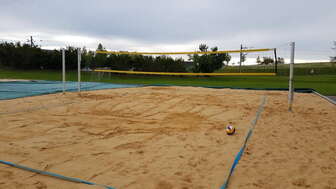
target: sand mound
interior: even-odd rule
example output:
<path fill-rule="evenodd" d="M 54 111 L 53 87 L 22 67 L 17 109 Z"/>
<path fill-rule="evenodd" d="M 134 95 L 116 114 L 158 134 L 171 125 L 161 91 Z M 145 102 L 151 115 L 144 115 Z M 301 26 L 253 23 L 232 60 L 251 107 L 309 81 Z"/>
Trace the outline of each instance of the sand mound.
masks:
<path fill-rule="evenodd" d="M 276 92 L 197 88 L 191 87 L 143 87 L 145 88 L 118 89 L 84 92 L 80 95 L 73 93 L 48 95 L 0 101 L 0 117 L 2 130 L 0 134 L 0 157 L 5 160 L 28 166 L 119 188 L 218 188 L 223 184 L 236 154 L 241 146 L 248 129 L 264 94 L 268 96 L 265 111 L 258 123 L 247 150 L 234 175 L 230 188 L 254 187 L 265 188 L 273 188 L 257 180 L 273 174 L 272 180 L 263 180 L 275 185 L 281 181 L 283 177 L 275 178 L 290 173 L 294 168 L 305 170 L 301 165 L 299 159 L 314 171 L 317 166 L 324 166 L 325 175 L 314 172 L 314 182 L 310 179 L 310 173 L 297 175 L 283 185 L 297 187 L 301 186 L 312 187 L 318 178 L 327 186 L 335 187 L 332 178 L 336 169 L 330 164 L 335 164 L 335 151 L 329 147 L 335 146 L 335 128 L 329 125 L 335 121 L 335 107 L 311 94 L 297 94 L 293 115 L 286 112 L 286 93 Z M 32 173 L 0 164 L 0 188 L 53 188 L 93 188 L 85 185 L 72 183 Z M 228 123 L 235 125 L 238 132 L 233 136 L 227 136 L 223 130 Z M 313 135 L 316 123 L 319 123 L 322 131 L 313 139 L 309 138 Z M 296 154 L 298 159 L 292 158 L 289 154 Z M 287 162 L 291 169 L 283 167 Z M 314 123 L 306 123 L 307 119 Z M 282 155 L 278 157 L 278 149 Z M 314 148 L 315 152 L 309 152 Z M 268 163 L 262 163 L 266 159 Z M 274 170 L 277 165 L 278 170 Z"/>

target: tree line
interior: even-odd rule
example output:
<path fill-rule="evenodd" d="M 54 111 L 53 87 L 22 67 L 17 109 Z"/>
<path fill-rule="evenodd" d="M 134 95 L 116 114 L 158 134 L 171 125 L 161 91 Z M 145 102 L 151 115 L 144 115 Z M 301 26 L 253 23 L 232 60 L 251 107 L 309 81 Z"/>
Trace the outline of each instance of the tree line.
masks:
<path fill-rule="evenodd" d="M 81 61 L 82 68 L 88 68 L 92 69 L 101 68 L 105 68 L 119 70 L 148 71 L 153 72 L 197 72 L 210 73 L 222 68 L 225 66 L 224 62 L 229 62 L 232 57 L 228 54 L 219 54 L 189 55 L 189 62 L 181 58 L 174 58 L 167 56 L 155 56 L 133 55 L 95 54 L 95 52 L 82 47 L 82 57 Z M 60 70 L 62 66 L 62 54 L 61 50 L 45 50 L 37 46 L 25 44 L 4 42 L 0 44 L 0 67 L 15 69 L 37 69 Z M 65 54 L 66 67 L 68 70 L 77 69 L 77 50 L 75 47 L 67 46 Z M 209 47 L 202 43 L 199 47 L 200 51 L 205 52 L 209 50 Z M 99 43 L 97 50 L 103 51 L 106 49 Z M 210 50 L 215 52 L 219 49 L 213 46 Z"/>
<path fill-rule="evenodd" d="M 261 58 L 260 57 L 259 55 L 256 59 L 256 63 L 259 65 L 267 65 L 275 63 L 275 62 L 274 58 L 265 56 Z M 285 62 L 284 58 L 280 57 L 277 57 L 277 63 L 280 64 L 284 64 Z"/>
<path fill-rule="evenodd" d="M 0 66 L 5 68 L 18 69 L 51 69 L 49 70 L 57 69 L 61 69 L 62 65 L 62 55 L 60 50 L 46 50 L 42 49 L 37 46 L 32 46 L 27 44 L 13 43 L 9 43 L 5 42 L 0 44 Z M 67 53 L 66 59 L 66 63 L 67 69 L 77 69 L 77 49 L 73 47 L 67 47 L 66 53 Z"/>

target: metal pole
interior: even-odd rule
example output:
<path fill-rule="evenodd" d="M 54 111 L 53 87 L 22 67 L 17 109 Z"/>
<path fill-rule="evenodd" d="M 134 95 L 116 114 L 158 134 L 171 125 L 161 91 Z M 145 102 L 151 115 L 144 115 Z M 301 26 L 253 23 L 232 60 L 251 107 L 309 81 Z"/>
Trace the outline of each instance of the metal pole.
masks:
<path fill-rule="evenodd" d="M 66 90 L 65 77 L 65 50 L 66 49 L 62 48 L 62 76 L 63 88 L 63 92 L 64 94 Z"/>
<path fill-rule="evenodd" d="M 31 35 L 30 38 L 31 47 L 33 47 L 33 37 Z"/>
<path fill-rule="evenodd" d="M 275 60 L 275 70 L 274 70 L 277 75 L 278 69 L 277 70 L 278 63 L 277 53 L 276 49 L 277 51 L 276 47 L 274 50 Z"/>
<path fill-rule="evenodd" d="M 294 62 L 295 46 L 295 42 L 291 42 L 290 44 L 291 48 L 290 66 L 289 81 L 289 92 L 288 96 L 289 106 L 289 111 L 292 111 L 292 105 L 294 98 L 294 87 L 293 83 L 294 67 Z"/>
<path fill-rule="evenodd" d="M 78 48 L 78 92 L 82 91 L 81 90 L 81 50 L 82 49 Z"/>
<path fill-rule="evenodd" d="M 240 57 L 239 66 L 239 72 L 241 72 L 242 56 L 243 56 L 242 52 L 243 46 L 241 43 L 240 51 L 241 49 L 240 53 Z"/>

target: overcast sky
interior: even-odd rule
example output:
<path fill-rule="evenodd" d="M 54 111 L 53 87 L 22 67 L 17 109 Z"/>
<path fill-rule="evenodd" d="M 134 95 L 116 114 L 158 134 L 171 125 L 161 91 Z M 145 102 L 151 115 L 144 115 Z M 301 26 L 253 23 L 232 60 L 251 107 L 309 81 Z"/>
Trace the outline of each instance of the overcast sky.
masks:
<path fill-rule="evenodd" d="M 221 49 L 238 49 L 241 43 L 247 47 L 262 48 L 278 48 L 280 56 L 288 57 L 288 42 L 295 41 L 297 46 L 296 58 L 302 60 L 328 60 L 331 55 L 336 54 L 331 50 L 332 41 L 336 40 L 336 0 L 209 0 L 140 0 L 125 0 L 119 1 L 109 0 L 0 0 L 0 40 L 14 40 L 26 41 L 31 34 L 38 44 L 45 48 L 58 48 L 70 45 L 95 49 L 98 43 L 102 43 L 109 50 L 163 51 L 195 51 L 200 43 L 205 43 L 211 46 L 217 46 Z"/>

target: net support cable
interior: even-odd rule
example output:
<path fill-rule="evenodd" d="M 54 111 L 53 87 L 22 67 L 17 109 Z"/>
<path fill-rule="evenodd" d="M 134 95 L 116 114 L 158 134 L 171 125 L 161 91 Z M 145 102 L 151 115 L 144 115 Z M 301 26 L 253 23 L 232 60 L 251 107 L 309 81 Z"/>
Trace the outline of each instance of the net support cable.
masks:
<path fill-rule="evenodd" d="M 32 168 L 21 165 L 20 165 L 10 162 L 2 160 L 0 160 L 0 163 L 3 164 L 21 169 L 39 174 L 48 176 L 56 178 L 63 180 L 72 182 L 85 184 L 89 185 L 93 185 L 102 187 L 106 189 L 115 189 L 115 188 L 110 186 L 98 184 L 84 180 L 77 178 L 64 176 L 59 174 L 45 171 Z"/>

